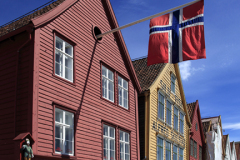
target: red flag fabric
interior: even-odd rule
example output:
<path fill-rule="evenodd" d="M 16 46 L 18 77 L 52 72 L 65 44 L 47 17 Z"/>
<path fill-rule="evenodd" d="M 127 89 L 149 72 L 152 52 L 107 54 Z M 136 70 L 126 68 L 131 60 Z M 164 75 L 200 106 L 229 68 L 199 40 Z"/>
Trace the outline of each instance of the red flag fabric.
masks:
<path fill-rule="evenodd" d="M 148 66 L 153 64 L 162 63 L 177 63 L 182 61 L 199 59 L 206 58 L 205 44 L 204 31 L 204 19 L 203 14 L 204 8 L 204 4 L 203 0 L 189 6 L 165 15 L 151 19 L 150 24 L 150 32 L 148 52 Z"/>

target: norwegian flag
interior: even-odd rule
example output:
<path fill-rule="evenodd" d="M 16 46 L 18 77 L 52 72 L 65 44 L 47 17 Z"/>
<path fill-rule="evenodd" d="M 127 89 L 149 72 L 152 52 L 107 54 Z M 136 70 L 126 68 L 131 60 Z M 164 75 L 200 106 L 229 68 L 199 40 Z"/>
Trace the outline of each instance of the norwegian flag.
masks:
<path fill-rule="evenodd" d="M 182 61 L 199 59 L 206 58 L 205 44 L 204 33 L 204 19 L 203 14 L 204 8 L 204 4 L 203 0 L 186 7 L 168 14 L 158 17 L 151 19 L 150 24 L 150 32 L 148 54 L 148 66 L 153 64 L 162 63 L 177 63 Z"/>

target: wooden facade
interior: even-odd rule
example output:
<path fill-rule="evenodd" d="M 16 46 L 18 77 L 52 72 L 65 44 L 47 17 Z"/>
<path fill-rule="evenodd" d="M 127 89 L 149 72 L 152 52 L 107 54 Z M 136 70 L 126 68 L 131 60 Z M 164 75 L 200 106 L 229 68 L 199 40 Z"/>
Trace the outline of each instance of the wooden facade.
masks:
<path fill-rule="evenodd" d="M 32 148 L 36 159 L 89 159 L 104 159 L 103 146 L 103 130 L 104 124 L 115 129 L 115 159 L 120 160 L 120 130 L 129 133 L 130 159 L 140 159 L 140 153 L 138 127 L 138 94 L 141 89 L 122 36 L 120 32 L 108 35 L 101 40 L 97 41 L 94 37 L 93 29 L 97 26 L 103 33 L 119 26 L 118 25 L 109 0 L 91 0 L 87 1 L 73 0 L 61 0 L 59 5 L 45 13 L 35 18 L 30 20 L 30 23 L 18 29 L 0 37 L 1 70 L 0 111 L 1 118 L 0 125 L 1 134 L 0 143 L 0 159 L 14 159 L 13 156 L 17 157 L 13 140 L 19 133 L 30 132 L 35 142 Z M 56 132 L 56 110 L 59 109 L 74 116 L 74 145 L 70 155 L 60 154 L 56 153 L 56 142 L 55 138 Z M 56 37 L 60 37 L 65 42 L 73 46 L 73 80 L 70 81 L 56 75 L 55 59 Z M 102 68 L 103 66 L 113 72 L 114 95 L 113 102 L 103 98 L 102 87 Z M 128 83 L 128 105 L 127 109 L 119 105 L 118 92 L 118 75 Z"/>
<path fill-rule="evenodd" d="M 133 64 L 143 91 L 141 95 L 139 95 L 139 112 L 139 118 L 139 122 L 140 126 L 139 126 L 141 150 L 141 159 L 146 159 L 150 160 L 161 159 L 160 156 L 164 159 L 167 159 L 166 152 L 166 144 L 170 142 L 170 159 L 175 159 L 172 157 L 177 156 L 176 159 L 180 159 L 180 149 L 182 149 L 183 153 L 182 157 L 184 160 L 189 159 L 189 128 L 191 127 L 190 120 L 188 115 L 187 108 L 181 81 L 179 69 L 178 65 L 168 64 L 158 64 L 147 67 L 146 63 L 146 58 L 133 61 Z M 164 111 L 164 117 L 162 121 L 159 117 L 159 92 L 164 98 L 164 103 L 163 101 Z M 171 125 L 167 124 L 167 101 L 171 103 Z M 158 137 L 163 141 L 163 149 L 162 155 L 158 153 Z M 178 122 L 176 122 L 178 128 L 174 130 L 174 111 L 176 107 L 178 119 Z M 180 133 L 180 113 L 184 115 L 183 126 L 183 134 Z M 175 78 L 175 94 L 171 90 L 171 78 L 172 74 Z M 177 151 L 175 155 L 173 155 L 173 146 L 177 147 Z M 144 75 L 149 78 L 143 78 Z"/>
<path fill-rule="evenodd" d="M 200 121 L 202 121 L 204 134 L 205 136 L 206 149 L 205 153 L 206 157 L 206 160 L 215 159 L 224 159 L 225 155 L 225 149 L 224 151 L 223 146 L 222 141 L 223 143 L 222 135 L 223 137 L 222 131 L 222 127 L 221 116 L 217 116 L 215 117 L 204 118 Z"/>
<path fill-rule="evenodd" d="M 189 153 L 190 160 L 196 160 L 194 159 L 200 160 L 204 160 L 205 158 L 205 140 L 202 123 L 201 121 L 201 117 L 199 105 L 198 99 L 196 102 L 191 103 L 187 104 L 189 116 L 190 116 L 192 126 L 190 130 L 189 144 L 190 148 Z"/>

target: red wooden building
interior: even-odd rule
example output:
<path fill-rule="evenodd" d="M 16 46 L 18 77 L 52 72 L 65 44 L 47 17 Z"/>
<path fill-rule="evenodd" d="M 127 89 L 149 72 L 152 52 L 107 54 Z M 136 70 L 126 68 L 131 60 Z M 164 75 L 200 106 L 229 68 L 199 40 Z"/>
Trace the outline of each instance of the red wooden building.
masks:
<path fill-rule="evenodd" d="M 189 159 L 192 160 L 205 160 L 205 140 L 202 123 L 201 121 L 201 117 L 199 105 L 198 99 L 196 102 L 191 103 L 187 104 L 189 116 L 190 116 L 192 126 L 190 130 L 190 137 L 189 135 L 190 140 L 190 144 Z"/>
<path fill-rule="evenodd" d="M 29 132 L 35 142 L 32 146 L 35 159 L 81 159 L 132 160 L 139 159 L 138 117 L 137 102 L 141 89 L 121 33 L 117 32 L 96 40 L 95 35 L 108 31 L 119 26 L 116 19 L 109 0 L 58 0 L 48 5 L 22 17 L 0 28 L 0 144 L 0 159 L 19 159 L 19 144 L 14 143 L 13 139 L 20 139 Z"/>

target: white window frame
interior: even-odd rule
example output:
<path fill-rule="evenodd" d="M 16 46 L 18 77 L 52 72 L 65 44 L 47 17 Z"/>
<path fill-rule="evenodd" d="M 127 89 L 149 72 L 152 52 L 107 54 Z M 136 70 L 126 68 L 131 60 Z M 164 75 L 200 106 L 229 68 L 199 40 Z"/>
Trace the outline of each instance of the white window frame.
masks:
<path fill-rule="evenodd" d="M 111 151 L 114 151 L 114 159 L 113 160 L 117 159 L 116 158 L 116 143 L 115 139 L 116 137 L 115 132 L 116 132 L 115 128 L 107 125 L 103 124 L 103 129 L 105 125 L 108 129 L 108 135 L 104 135 L 104 128 L 103 131 L 103 144 L 104 142 L 105 137 L 106 138 L 108 142 L 108 146 L 107 144 L 108 148 L 107 147 L 108 152 L 108 159 L 105 159 L 103 156 L 103 160 L 112 160 L 110 156 L 110 150 L 111 152 L 110 147 L 110 140 L 114 140 L 114 150 Z M 110 137 L 110 128 L 113 128 L 114 130 L 114 138 L 112 137 Z M 103 146 L 103 153 L 104 151 L 104 144 Z"/>
<path fill-rule="evenodd" d="M 107 88 L 106 94 L 106 98 L 103 93 L 102 92 L 102 94 L 102 97 L 112 102 L 114 102 L 114 91 L 115 93 L 114 88 L 114 80 L 115 76 L 114 78 L 114 72 L 110 70 L 106 67 L 103 65 L 102 64 L 101 73 L 103 72 L 103 69 L 106 69 L 106 73 L 107 77 L 102 74 L 102 82 L 103 80 L 103 79 L 107 81 L 107 85 L 106 88 L 107 86 L 106 90 Z M 110 81 L 113 85 L 113 94 L 112 97 L 113 95 L 113 100 L 110 100 L 109 91 L 109 85 Z M 112 72 L 113 76 L 113 80 L 109 79 L 108 74 L 108 72 Z M 103 92 L 102 87 L 103 88 L 103 84 L 103 82 L 101 88 L 102 91 Z"/>
<path fill-rule="evenodd" d="M 56 141 L 55 144 L 55 149 L 54 147 L 55 153 L 59 154 L 63 154 L 73 156 L 74 154 L 74 114 L 70 112 L 68 112 L 58 108 L 55 108 L 55 116 L 56 118 L 56 112 L 62 113 L 62 122 L 57 122 L 56 119 L 55 117 L 55 125 L 54 127 L 56 126 L 60 126 L 60 129 L 62 126 L 62 132 L 60 134 L 60 145 L 62 150 L 62 152 L 60 152 L 56 151 Z M 66 142 L 67 140 L 65 139 L 66 129 L 67 128 L 73 129 L 72 130 L 72 154 L 66 153 L 65 148 Z M 72 126 L 68 124 L 65 124 L 65 115 L 67 114 L 71 116 L 72 115 L 73 122 L 72 123 L 73 125 Z M 54 137 L 55 139 L 59 139 L 59 138 L 56 138 L 56 133 L 55 133 Z M 55 131 L 56 132 L 56 128 Z"/>
<path fill-rule="evenodd" d="M 158 119 L 162 120 L 163 121 L 165 121 L 165 107 L 166 109 L 165 104 L 165 98 L 164 94 L 161 93 L 163 92 L 158 91 Z M 163 119 L 160 118 L 159 114 L 159 110 L 160 108 L 159 103 L 163 104 L 163 115 Z M 159 100 L 159 93 L 162 97 L 163 95 L 163 103 Z"/>
<path fill-rule="evenodd" d="M 176 153 L 176 155 L 177 159 L 175 160 L 179 160 L 178 159 L 178 146 L 174 144 L 172 145 L 173 147 L 172 151 L 173 149 L 173 160 L 174 160 L 174 153 Z M 177 152 L 174 152 L 174 145 L 176 147 L 177 151 Z"/>
<path fill-rule="evenodd" d="M 202 160 L 202 146 L 199 145 L 199 160 Z"/>
<path fill-rule="evenodd" d="M 118 77 L 118 104 L 126 109 L 128 109 L 128 103 L 129 103 L 128 96 L 129 93 L 128 92 L 128 81 L 127 81 L 123 78 L 119 76 Z M 124 91 L 126 91 L 127 93 L 127 100 L 126 98 L 127 101 L 127 105 L 126 103 L 127 106 L 124 106 Z M 119 90 L 121 90 L 122 94 L 122 98 L 120 100 L 119 95 Z M 127 88 L 124 88 L 123 83 L 124 82 L 126 82 L 127 84 Z M 121 84 L 119 84 L 119 79 L 121 82 Z M 121 101 L 122 105 L 120 103 Z"/>
<path fill-rule="evenodd" d="M 179 160 L 181 160 L 180 157 L 182 157 L 182 160 L 184 160 L 184 150 L 183 148 L 179 148 L 179 158 L 178 156 Z M 181 154 L 180 150 L 182 150 L 183 152 L 182 151 L 183 154 Z"/>
<path fill-rule="evenodd" d="M 194 157 L 194 141 L 191 137 L 190 140 L 190 155 Z"/>
<path fill-rule="evenodd" d="M 170 145 L 170 160 L 172 160 L 172 143 L 167 140 L 165 142 L 165 160 L 167 160 L 167 156 L 166 158 L 167 152 L 167 143 L 171 144 Z"/>
<path fill-rule="evenodd" d="M 174 112 L 173 110 L 174 116 L 174 121 L 173 119 L 174 123 L 173 121 L 174 129 L 177 131 L 179 131 L 179 115 L 180 117 L 179 112 L 180 112 L 179 109 L 179 107 L 178 109 L 175 105 L 174 108 Z M 176 127 L 175 124 L 175 115 L 177 118 L 177 129 L 174 127 Z M 175 108 L 177 111 L 177 116 L 175 113 Z"/>
<path fill-rule="evenodd" d="M 175 94 L 176 86 L 176 77 L 172 72 L 171 77 L 171 92 Z"/>
<path fill-rule="evenodd" d="M 129 155 L 129 160 L 131 159 L 130 154 L 130 134 L 126 132 L 120 130 L 119 133 L 120 134 L 121 134 L 122 131 L 123 135 L 123 139 L 125 140 L 122 140 L 120 139 L 120 135 L 119 136 L 119 141 L 120 143 L 119 143 L 121 147 L 121 143 L 123 144 L 123 151 L 125 152 L 121 152 L 120 153 L 121 149 L 119 149 L 119 154 L 123 153 L 124 156 L 122 160 L 127 160 L 125 158 L 127 157 L 124 155 Z M 129 147 L 129 153 L 125 153 L 126 150 L 125 147 L 127 144 Z M 125 139 L 126 137 L 125 138 L 126 134 L 128 134 L 128 143 Z"/>
<path fill-rule="evenodd" d="M 179 130 L 180 134 L 184 135 L 184 124 L 185 114 L 184 113 L 180 111 L 179 116 Z M 181 131 L 181 122 L 180 124 L 181 120 L 183 123 L 183 134 Z M 183 116 L 183 121 L 181 118 L 181 113 Z"/>
<path fill-rule="evenodd" d="M 164 158 L 164 140 L 165 142 L 164 138 L 163 138 L 159 136 L 157 136 L 157 160 L 163 160 Z M 162 157 L 158 157 L 159 146 L 162 150 L 162 154 L 163 152 Z M 162 140 L 162 146 L 158 144 L 158 138 Z"/>
<path fill-rule="evenodd" d="M 171 127 L 172 127 L 172 102 L 168 99 L 167 98 L 166 111 L 166 124 Z M 168 122 L 168 110 L 170 110 L 170 124 Z M 170 109 L 168 107 L 168 101 L 170 104 Z"/>
<path fill-rule="evenodd" d="M 74 53 L 73 46 L 60 38 L 56 36 L 55 37 L 55 58 L 54 60 L 55 64 L 54 62 L 55 68 L 55 72 L 54 74 L 68 81 L 73 82 L 74 76 L 74 66 L 73 68 L 74 62 Z M 73 72 L 72 73 L 71 79 L 69 79 L 65 78 L 65 67 Z M 72 61 L 72 63 L 71 68 L 66 67 L 65 65 L 65 61 L 66 57 L 70 58 Z M 63 60 L 62 64 L 57 62 L 56 59 L 57 52 L 61 52 L 59 53 L 63 56 L 62 60 Z M 71 46 L 72 51 L 72 55 L 67 54 L 65 50 L 66 46 L 67 45 Z M 61 68 L 60 66 L 60 71 L 58 71 L 63 73 L 61 74 L 63 75 L 58 75 L 56 72 L 56 64 L 58 64 L 63 67 Z M 62 42 L 62 50 L 58 48 L 57 49 L 56 42 L 58 41 Z M 62 71 L 61 70 L 62 68 Z"/>
<path fill-rule="evenodd" d="M 194 139 L 194 157 L 197 158 L 197 147 L 198 145 L 196 141 Z"/>

